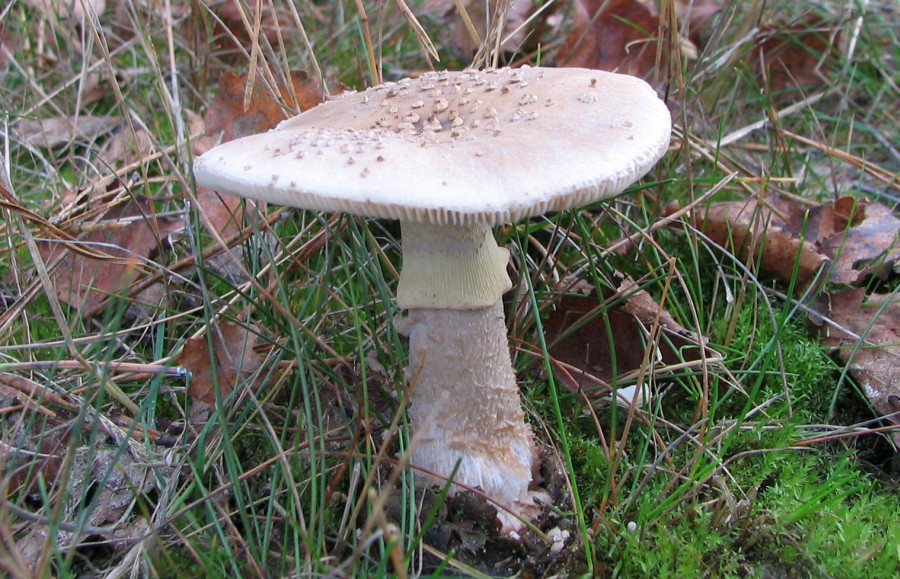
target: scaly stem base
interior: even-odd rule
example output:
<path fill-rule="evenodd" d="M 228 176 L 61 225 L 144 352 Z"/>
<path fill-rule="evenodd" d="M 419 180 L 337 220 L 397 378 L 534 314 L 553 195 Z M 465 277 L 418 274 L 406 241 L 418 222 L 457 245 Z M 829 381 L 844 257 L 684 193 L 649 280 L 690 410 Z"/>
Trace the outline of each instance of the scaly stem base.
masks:
<path fill-rule="evenodd" d="M 537 461 L 532 432 L 525 419 L 510 356 L 501 301 L 490 307 L 470 310 L 410 309 L 407 317 L 395 320 L 397 330 L 409 336 L 410 359 L 407 373 L 411 391 L 411 406 L 408 413 L 413 433 L 412 464 L 438 476 L 423 475 L 422 479 L 429 483 L 443 484 L 459 462 L 454 481 L 471 487 L 479 488 L 489 497 L 523 516 L 530 516 L 535 507 L 529 488 Z M 506 530 L 522 527 L 518 520 L 501 510 L 498 515 Z M 455 485 L 451 492 L 458 492 L 462 488 Z"/>

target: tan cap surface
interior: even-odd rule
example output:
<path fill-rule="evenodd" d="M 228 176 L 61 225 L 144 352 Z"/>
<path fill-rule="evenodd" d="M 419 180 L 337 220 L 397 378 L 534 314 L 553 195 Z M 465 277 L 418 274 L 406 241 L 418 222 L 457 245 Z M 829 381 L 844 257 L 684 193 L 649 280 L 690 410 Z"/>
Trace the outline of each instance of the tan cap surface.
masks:
<path fill-rule="evenodd" d="M 617 194 L 648 171 L 664 153 L 669 143 L 671 118 L 666 107 L 646 83 L 633 77 L 585 69 L 524 68 L 430 73 L 419 78 L 384 84 L 327 102 L 286 121 L 267 133 L 246 137 L 216 147 L 197 159 L 194 166 L 197 183 L 215 190 L 288 206 L 434 224 L 492 225 L 587 204 Z"/>

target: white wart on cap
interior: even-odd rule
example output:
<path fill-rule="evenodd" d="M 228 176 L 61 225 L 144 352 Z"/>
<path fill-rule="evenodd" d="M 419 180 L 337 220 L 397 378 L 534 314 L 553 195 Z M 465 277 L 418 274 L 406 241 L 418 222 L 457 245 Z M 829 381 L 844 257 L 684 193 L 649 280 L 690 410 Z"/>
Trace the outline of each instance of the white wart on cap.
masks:
<path fill-rule="evenodd" d="M 212 189 L 290 206 L 423 223 L 490 226 L 587 204 L 617 194 L 649 170 L 667 148 L 671 122 L 667 108 L 646 83 L 634 77 L 584 69 L 523 68 L 479 71 L 435 72 L 339 97 L 284 122 L 270 132 L 225 143 L 197 159 L 194 169 L 199 183 Z"/>

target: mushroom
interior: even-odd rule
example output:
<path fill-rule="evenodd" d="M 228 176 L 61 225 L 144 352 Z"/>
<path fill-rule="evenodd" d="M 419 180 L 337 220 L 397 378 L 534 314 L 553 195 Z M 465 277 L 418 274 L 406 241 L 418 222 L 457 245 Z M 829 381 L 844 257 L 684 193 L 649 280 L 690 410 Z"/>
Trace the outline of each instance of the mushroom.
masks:
<path fill-rule="evenodd" d="M 395 320 L 396 329 L 409 337 L 410 424 L 414 434 L 411 462 L 418 468 L 417 480 L 428 484 L 455 476 L 454 483 L 477 488 L 510 511 L 498 515 L 506 530 L 521 528 L 519 518 L 537 514 L 533 473 L 539 464 L 532 432 L 525 419 L 509 351 L 501 297 L 512 285 L 506 270 L 509 252 L 496 244 L 491 226 L 584 205 L 618 194 L 646 173 L 668 147 L 671 121 L 668 110 L 646 83 L 633 77 L 585 69 L 509 68 L 427 73 L 418 78 L 383 84 L 329 101 L 284 122 L 272 131 L 220 144 L 197 159 L 193 168 L 198 184 L 215 190 L 283 205 L 401 221 L 403 260 L 395 303 L 408 314 Z"/>

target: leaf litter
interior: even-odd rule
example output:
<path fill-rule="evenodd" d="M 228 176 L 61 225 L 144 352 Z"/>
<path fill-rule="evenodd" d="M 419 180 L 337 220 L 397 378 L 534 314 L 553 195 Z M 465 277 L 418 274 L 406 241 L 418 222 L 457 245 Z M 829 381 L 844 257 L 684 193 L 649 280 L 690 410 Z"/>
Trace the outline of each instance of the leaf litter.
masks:
<path fill-rule="evenodd" d="M 835 27 L 818 15 L 810 13 L 802 19 L 788 22 L 784 21 L 771 22 L 761 27 L 755 36 L 748 58 L 760 83 L 771 91 L 777 93 L 796 88 L 808 91 L 820 88 L 828 83 L 827 64 L 836 58 L 841 38 Z"/>
<path fill-rule="evenodd" d="M 891 432 L 895 445 L 900 449 L 900 296 L 893 294 L 887 295 L 874 293 L 866 295 L 864 287 L 827 294 L 828 317 L 835 323 L 822 326 L 823 343 L 830 348 L 845 365 L 878 414 L 885 417 L 899 428 Z"/>
<path fill-rule="evenodd" d="M 900 268 L 900 221 L 888 207 L 876 201 L 846 196 L 827 204 L 809 208 L 772 194 L 764 199 L 715 203 L 694 214 L 693 224 L 717 244 L 759 270 L 786 283 L 797 282 L 802 290 L 808 289 L 818 302 L 813 304 L 811 320 L 821 327 L 822 343 L 838 357 L 861 388 L 876 412 L 899 426 L 900 396 L 900 307 L 896 293 L 883 295 L 861 287 L 895 278 Z M 900 429 L 891 434 L 900 449 Z"/>
<path fill-rule="evenodd" d="M 23 136 L 23 141 L 32 146 L 50 149 L 74 144 L 85 145 L 93 142 L 118 128 L 122 123 L 122 117 L 111 116 L 79 115 L 74 117 L 66 116 L 58 116 L 41 119 L 23 119 L 17 122 L 15 126 L 17 132 Z"/>
<path fill-rule="evenodd" d="M 188 422 L 192 427 L 199 427 L 205 424 L 220 403 L 227 409 L 231 404 L 229 398 L 236 388 L 248 388 L 254 391 L 261 386 L 266 375 L 261 371 L 267 356 L 258 353 L 259 347 L 258 343 L 259 328 L 253 325 L 244 325 L 223 321 L 209 327 L 208 336 L 188 338 L 175 361 L 191 374 L 187 391 L 191 401 Z"/>
<path fill-rule="evenodd" d="M 668 66 L 666 55 L 677 53 L 684 59 L 696 59 L 704 46 L 715 19 L 728 4 L 721 0 L 677 1 L 670 5 L 674 13 L 660 13 L 656 3 L 643 0 L 576 0 L 570 31 L 566 36 L 557 56 L 560 65 L 590 68 L 627 73 L 647 79 L 666 70 Z M 779 99 L 787 98 L 798 89 L 809 91 L 828 85 L 828 66 L 835 61 L 843 47 L 839 23 L 810 11 L 793 20 L 775 17 L 763 22 L 755 32 L 747 37 L 733 58 L 744 62 L 753 73 L 761 87 Z M 660 46 L 661 32 L 669 26 L 678 26 L 678 47 Z M 661 89 L 664 79 L 654 81 Z"/>
<path fill-rule="evenodd" d="M 89 230 L 83 222 L 80 227 L 89 231 L 78 239 L 79 244 L 96 248 L 114 259 L 110 260 L 95 259 L 68 251 L 66 246 L 55 241 L 46 240 L 40 243 L 41 256 L 48 268 L 59 298 L 89 317 L 96 315 L 103 307 L 109 296 L 125 293 L 138 277 L 151 269 L 148 262 L 171 233 L 182 230 L 185 225 L 180 218 L 156 216 L 152 204 L 144 198 L 126 199 L 113 203 L 100 220 L 93 221 Z M 140 302 L 142 298 L 136 296 L 135 301 Z"/>
<path fill-rule="evenodd" d="M 658 35 L 660 20 L 653 6 L 634 0 L 578 0 L 575 4 L 575 17 L 573 27 L 561 49 L 560 62 L 567 66 L 615 71 L 644 78 L 657 69 Z"/>
<path fill-rule="evenodd" d="M 75 450 L 64 449 L 74 455 L 68 467 L 65 489 L 59 489 L 61 496 L 67 497 L 60 518 L 49 525 L 50 516 L 42 513 L 34 516 L 19 512 L 27 520 L 18 529 L 21 538 L 15 544 L 22 557 L 34 568 L 48 545 L 53 544 L 56 548 L 66 550 L 82 546 L 103 544 L 120 551 L 150 533 L 150 526 L 145 518 L 135 513 L 136 497 L 154 490 L 156 483 L 147 464 L 138 463 L 127 453 L 116 447 L 97 448 L 82 446 Z M 64 454 L 53 456 L 56 466 L 63 462 Z M 48 480 L 51 487 L 57 486 L 59 482 L 56 478 Z M 35 495 L 32 501 L 39 501 L 39 496 Z"/>
<path fill-rule="evenodd" d="M 45 233 L 39 247 L 59 298 L 89 317 L 99 314 L 110 296 L 129 291 L 137 279 L 156 269 L 150 261 L 165 240 L 185 227 L 182 218 L 157 216 L 153 200 L 128 194 L 130 187 L 114 178 L 101 187 L 91 186 L 68 195 L 51 222 L 30 213 L 9 193 L 3 205 L 26 216 Z M 65 429 L 59 434 L 46 434 L 39 428 L 41 439 L 30 445 L 24 442 L 31 436 L 23 432 L 19 448 L 5 449 L 5 469 L 17 465 L 17 472 L 30 472 L 30 476 L 10 479 L 9 493 L 37 491 L 20 489 L 17 485 L 35 483 L 38 471 L 53 489 L 61 466 L 71 455 L 63 496 L 70 497 L 52 532 L 47 515 L 22 511 L 17 514 L 26 521 L 19 525 L 15 547 L 26 563 L 35 567 L 48 543 L 49 533 L 54 532 L 55 544 L 62 549 L 75 548 L 87 542 L 125 548 L 151 531 L 146 519 L 133 513 L 136 497 L 153 489 L 157 476 L 149 476 L 148 460 L 138 460 L 130 453 L 113 448 L 73 445 Z M 256 330 L 224 321 L 212 333 L 215 346 L 211 354 L 205 337 L 189 338 L 179 359 L 194 376 L 187 391 L 191 399 L 190 426 L 202 425 L 216 405 L 216 396 L 227 399 L 235 386 L 259 387 L 264 356 L 256 353 Z M 121 118 L 82 117 L 75 123 L 69 119 L 20 122 L 17 129 L 31 133 L 30 145 L 50 148 L 82 141 L 95 142 L 109 134 L 113 135 L 98 154 L 108 166 L 127 166 L 150 156 L 154 145 L 142 126 L 133 134 L 127 131 L 111 132 L 121 125 Z M 206 136 L 194 141 L 197 149 L 212 147 L 213 141 L 266 130 L 289 116 L 291 111 L 256 87 L 248 109 L 236 113 L 234 104 L 243 97 L 245 78 L 225 74 L 219 96 L 207 113 Z M 17 422 L 13 410 L 36 412 L 61 424 L 65 423 L 54 407 L 70 412 L 79 407 L 25 377 L 5 373 L 0 376 L 0 397 L 4 398 L 5 419 Z M 240 200 L 201 191 L 201 201 L 211 224 L 228 236 L 240 230 Z M 316 80 L 297 72 L 293 88 L 282 95 L 305 109 L 322 101 Z M 105 416 L 98 417 L 106 428 L 127 434 L 135 425 L 126 419 L 124 430 Z M 167 435 L 149 428 L 152 439 L 160 440 Z M 191 133 L 198 133 L 197 117 L 193 115 Z"/>
<path fill-rule="evenodd" d="M 645 376 L 658 380 L 674 367 L 682 369 L 689 365 L 720 358 L 714 353 L 701 351 L 706 345 L 706 339 L 682 326 L 633 280 L 620 274 L 617 289 L 602 287 L 599 291 L 594 285 L 582 280 L 566 283 L 572 287 L 560 297 L 544 326 L 558 380 L 571 391 L 585 391 L 596 400 L 600 394 L 611 393 L 615 384 L 617 391 L 632 380 L 641 380 Z"/>
<path fill-rule="evenodd" d="M 90 446 L 70 438 L 67 426 L 82 405 L 75 405 L 30 379 L 6 372 L 0 375 L 0 389 L 5 423 L 33 426 L 15 438 L 20 444 L 0 449 L 3 459 L 0 471 L 21 473 L 6 480 L 8 496 L 27 495 L 32 511 L 10 503 L 17 511 L 16 541 L 6 545 L 16 551 L 17 558 L 35 569 L 51 543 L 62 551 L 102 544 L 122 551 L 151 534 L 150 521 L 135 509 L 144 494 L 179 474 L 165 471 L 166 467 L 135 445 L 147 432 L 154 447 L 169 435 L 142 425 L 137 431 L 135 421 L 113 410 L 108 418 L 84 406 L 95 415 L 87 430 L 98 428 L 103 432 Z M 130 185 L 112 177 L 79 190 L 72 190 L 49 221 L 28 210 L 5 188 L 2 197 L 3 207 L 22 215 L 43 234 L 39 249 L 59 298 L 89 317 L 99 314 L 111 296 L 128 293 L 138 280 L 160 270 L 152 261 L 164 244 L 185 228 L 183 218 L 157 214 L 157 199 L 132 195 Z M 214 349 L 211 354 L 205 337 L 187 341 L 181 360 L 189 366 L 194 378 L 188 390 L 190 405 L 189 426 L 202 425 L 215 405 L 216 395 L 227 399 L 234 386 L 257 388 L 265 356 L 256 352 L 256 331 L 224 321 L 213 334 Z M 261 86 L 254 87 L 248 106 L 236 112 L 236 103 L 243 105 L 246 77 L 223 75 L 222 89 L 204 119 L 185 110 L 192 136 L 205 129 L 205 136 L 193 140 L 194 147 L 201 152 L 219 140 L 264 131 L 300 109 L 313 107 L 324 99 L 316 81 L 301 71 L 292 75 L 292 86 L 273 100 Z M 156 154 L 157 145 L 142 125 L 134 131 L 122 130 L 122 118 L 82 116 L 19 121 L 15 128 L 30 146 L 50 149 L 65 146 L 89 146 L 105 166 L 123 168 L 143 163 Z M 227 198 L 202 190 L 199 199 L 208 224 L 227 238 L 241 231 L 241 202 L 236 198 Z M 34 485 L 41 476 L 52 496 L 66 497 L 57 517 L 55 503 L 46 503 Z M 49 429 L 40 422 L 25 417 L 28 412 L 52 422 Z M 63 481 L 60 466 L 68 463 Z"/>
<path fill-rule="evenodd" d="M 133 423 L 125 430 L 82 403 L 76 404 L 27 378 L 5 372 L 0 377 L 0 405 L 4 410 L 5 425 L 16 445 L 0 444 L 0 473 L 4 478 L 4 496 L 21 498 L 14 504 L 4 500 L 3 505 L 20 519 L 14 529 L 14 541 L 5 544 L 20 561 L 35 569 L 49 547 L 62 550 L 102 545 L 121 551 L 150 534 L 150 524 L 137 507 L 141 496 L 155 491 L 164 479 L 158 471 L 167 467 L 155 459 L 153 447 L 137 443 L 131 436 Z M 82 444 L 78 431 L 98 432 L 90 444 Z M 48 405 L 57 407 L 61 413 L 47 411 Z"/>

